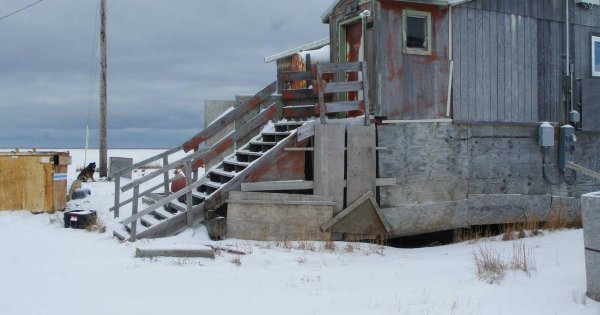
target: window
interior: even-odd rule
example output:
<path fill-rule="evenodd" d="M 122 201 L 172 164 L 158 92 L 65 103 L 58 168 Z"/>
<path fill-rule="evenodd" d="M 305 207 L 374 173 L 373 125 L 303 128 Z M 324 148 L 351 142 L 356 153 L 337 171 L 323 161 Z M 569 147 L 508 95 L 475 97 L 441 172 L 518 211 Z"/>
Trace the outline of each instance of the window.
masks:
<path fill-rule="evenodd" d="M 593 34 L 592 37 L 592 76 L 599 77 L 600 77 L 600 34 Z"/>
<path fill-rule="evenodd" d="M 403 10 L 403 31 L 404 53 L 408 54 L 431 55 L 431 13 L 429 12 L 409 10 Z"/>

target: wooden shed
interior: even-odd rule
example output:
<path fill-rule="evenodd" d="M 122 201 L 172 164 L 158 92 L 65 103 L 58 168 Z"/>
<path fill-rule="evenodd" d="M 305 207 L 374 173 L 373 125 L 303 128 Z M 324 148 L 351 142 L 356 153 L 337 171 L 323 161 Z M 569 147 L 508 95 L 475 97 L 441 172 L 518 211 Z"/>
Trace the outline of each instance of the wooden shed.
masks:
<path fill-rule="evenodd" d="M 66 209 L 67 179 L 67 168 L 71 163 L 69 152 L 15 152 L 0 152 L 0 210 L 28 210 L 35 213 L 44 212 L 53 212 Z"/>

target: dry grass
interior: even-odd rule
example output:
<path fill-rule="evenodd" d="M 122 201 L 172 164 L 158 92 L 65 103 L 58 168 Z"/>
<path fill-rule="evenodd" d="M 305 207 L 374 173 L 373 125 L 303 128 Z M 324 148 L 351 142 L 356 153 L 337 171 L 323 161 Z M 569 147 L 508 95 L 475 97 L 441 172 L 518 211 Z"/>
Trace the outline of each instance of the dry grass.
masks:
<path fill-rule="evenodd" d="M 582 221 L 580 213 L 577 213 L 574 217 L 570 218 L 567 212 L 559 209 L 550 212 L 547 219 L 543 224 L 543 228 L 552 231 L 557 230 L 577 228 L 582 228 Z"/>
<path fill-rule="evenodd" d="M 230 261 L 232 263 L 237 266 L 241 266 L 242 262 L 241 261 L 241 256 L 239 255 L 237 255 L 233 257 Z"/>
<path fill-rule="evenodd" d="M 312 241 L 300 240 L 302 241 L 298 241 L 297 246 L 296 248 L 299 250 L 314 251 L 316 250 L 315 245 L 316 244 Z"/>
<path fill-rule="evenodd" d="M 466 242 L 470 243 L 468 244 L 473 244 L 478 243 L 481 239 L 485 239 L 497 235 L 488 227 L 482 227 L 479 226 L 468 229 L 462 229 L 455 235 L 454 240 L 455 243 Z"/>
<path fill-rule="evenodd" d="M 533 272 L 537 270 L 534 252 L 532 247 L 528 247 L 522 241 L 513 243 L 513 249 L 512 256 L 509 261 L 505 261 L 500 254 L 489 243 L 485 245 L 479 245 L 473 252 L 473 256 L 476 268 L 476 274 L 478 279 L 485 281 L 491 284 L 500 282 L 505 276 L 507 270 L 522 271 L 528 276 Z"/>
<path fill-rule="evenodd" d="M 495 251 L 491 246 L 483 246 L 479 245 L 473 252 L 473 257 L 475 262 L 477 278 L 491 284 L 500 282 L 505 276 L 507 267 L 501 258 L 500 254 Z"/>
<path fill-rule="evenodd" d="M 325 241 L 323 244 L 321 249 L 327 251 L 331 252 L 335 252 L 337 248 L 336 243 L 333 241 Z"/>
<path fill-rule="evenodd" d="M 355 251 L 355 246 L 352 242 L 348 242 L 350 243 L 347 243 L 343 250 L 346 253 L 351 253 Z"/>
<path fill-rule="evenodd" d="M 519 270 L 530 276 L 532 272 L 537 270 L 533 248 L 527 246 L 522 242 L 518 243 L 513 243 L 513 254 L 512 258 L 510 262 L 510 269 L 517 271 Z"/>

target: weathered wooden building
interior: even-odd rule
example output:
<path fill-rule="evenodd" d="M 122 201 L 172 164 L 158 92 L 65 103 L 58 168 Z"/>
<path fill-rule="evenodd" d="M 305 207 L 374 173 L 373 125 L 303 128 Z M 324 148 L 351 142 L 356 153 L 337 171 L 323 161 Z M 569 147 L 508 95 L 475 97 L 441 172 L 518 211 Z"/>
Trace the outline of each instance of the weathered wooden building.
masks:
<path fill-rule="evenodd" d="M 401 235 L 461 226 L 507 222 L 535 214 L 540 217 L 568 203 L 577 208 L 577 200 L 570 198 L 599 188 L 597 180 L 571 171 L 559 172 L 557 166 L 557 149 L 538 147 L 538 127 L 543 120 L 558 126 L 571 123 L 577 127 L 577 141 L 575 145 L 575 162 L 597 171 L 600 166 L 598 142 L 600 138 L 598 118 L 600 79 L 592 76 L 592 37 L 600 31 L 600 8 L 596 5 L 559 0 L 396 1 L 392 0 L 368 1 L 341 0 L 334 3 L 321 18 L 330 25 L 332 61 L 342 62 L 352 58 L 347 48 L 365 44 L 372 93 L 373 115 L 382 116 L 384 123 L 378 127 L 378 145 L 389 149 L 378 153 L 379 176 L 397 178 L 397 186 L 380 188 L 381 205 L 397 233 Z M 364 9 L 372 12 L 367 25 L 366 41 L 348 35 L 363 22 L 357 17 Z M 581 113 L 582 121 L 569 122 L 568 114 L 572 109 Z M 565 20 L 569 16 L 568 37 Z"/>
<path fill-rule="evenodd" d="M 600 169 L 600 77 L 600 19 L 600 6 L 589 0 L 337 0 L 320 18 L 330 26 L 330 63 L 293 71 L 290 60 L 302 47 L 266 58 L 278 61 L 278 84 L 274 83 L 252 97 L 238 98 L 234 109 L 218 117 L 200 133 L 182 145 L 157 157 L 167 166 L 151 175 L 164 177 L 164 184 L 140 191 L 147 177 L 122 186 L 116 181 L 115 210 L 133 200 L 133 214 L 122 222 L 127 228 L 116 232 L 123 239 L 166 235 L 201 220 L 213 229 L 227 224 L 228 231 L 220 235 L 258 239 L 293 239 L 308 233 L 320 239 L 333 232 L 364 235 L 372 233 L 394 237 L 472 226 L 522 221 L 532 217 L 545 221 L 551 213 L 578 214 L 580 194 L 600 189 L 598 179 L 572 169 L 567 160 L 594 171 Z M 190 151 L 228 125 L 236 125 L 230 134 L 212 140 L 209 150 L 192 153 L 182 160 L 169 163 L 168 156 L 180 150 Z M 184 190 L 168 194 L 169 170 L 183 164 L 187 165 L 188 186 Z M 240 140 L 234 153 L 218 161 L 201 179 L 191 173 Z M 155 198 L 154 204 L 138 212 L 137 199 L 163 187 L 166 194 Z M 135 190 L 133 199 L 120 202 L 119 191 Z M 250 133 L 269 119 L 276 121 L 269 127 Z M 552 127 L 540 133 L 540 124 L 546 120 Z M 320 41 L 304 47 L 317 48 L 327 43 Z M 365 114 L 367 118 L 344 118 Z M 144 227 L 136 233 L 137 221 Z M 185 203 L 175 200 L 185 195 Z"/>

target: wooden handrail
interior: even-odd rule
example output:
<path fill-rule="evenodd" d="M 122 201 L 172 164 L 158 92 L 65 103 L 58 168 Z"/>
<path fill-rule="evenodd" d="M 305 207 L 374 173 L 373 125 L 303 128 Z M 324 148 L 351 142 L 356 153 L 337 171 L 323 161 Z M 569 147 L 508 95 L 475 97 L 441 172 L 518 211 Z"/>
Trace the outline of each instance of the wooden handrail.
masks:
<path fill-rule="evenodd" d="M 182 145 L 171 149 L 163 152 L 139 162 L 127 167 L 117 170 L 110 174 L 110 177 L 115 177 L 115 175 L 124 173 L 135 170 L 136 169 L 142 166 L 144 166 L 152 162 L 154 162 L 165 157 L 182 150 L 183 149 Z"/>
<path fill-rule="evenodd" d="M 248 134 L 253 130 L 264 123 L 275 115 L 277 110 L 275 102 L 237 130 L 230 132 L 227 136 L 223 138 L 208 149 L 196 152 L 163 167 L 122 187 L 121 191 L 125 192 L 126 191 L 164 173 L 183 165 L 190 161 L 196 166 L 207 162 L 229 147 L 234 143 Z M 201 161 L 201 163 L 196 163 L 197 161 Z"/>
<path fill-rule="evenodd" d="M 165 193 L 169 193 L 168 185 L 171 181 L 168 174 L 170 170 L 183 165 L 190 165 L 194 173 L 194 180 L 197 180 L 197 169 L 221 153 L 226 149 L 274 116 L 276 115 L 277 110 L 275 103 L 271 105 L 237 130 L 233 131 L 208 149 L 199 151 L 198 148 L 201 143 L 212 137 L 226 126 L 245 115 L 248 111 L 257 107 L 276 91 L 277 81 L 270 84 L 260 91 L 250 99 L 242 103 L 207 126 L 200 132 L 180 146 L 166 151 L 132 165 L 113 172 L 109 175 L 115 178 L 115 194 L 113 207 L 115 218 L 119 216 L 119 208 L 130 202 L 137 203 L 137 199 L 163 186 Z M 162 158 L 162 168 L 121 187 L 120 177 L 123 173 L 128 172 Z M 147 181 L 161 175 L 165 176 L 162 185 L 157 185 L 139 194 L 139 186 Z M 188 152 L 195 149 L 195 152 L 172 163 L 168 163 L 169 156 L 182 150 Z M 120 193 L 136 187 L 136 196 L 120 203 Z"/>
<path fill-rule="evenodd" d="M 250 99 L 244 102 L 232 110 L 222 117 L 212 123 L 182 145 L 185 152 L 189 152 L 193 149 L 197 148 L 200 144 L 216 134 L 228 125 L 245 114 L 250 110 L 258 106 L 266 100 L 271 95 L 276 91 L 277 86 L 277 82 L 274 81 Z"/>

